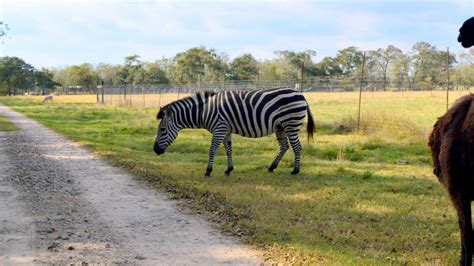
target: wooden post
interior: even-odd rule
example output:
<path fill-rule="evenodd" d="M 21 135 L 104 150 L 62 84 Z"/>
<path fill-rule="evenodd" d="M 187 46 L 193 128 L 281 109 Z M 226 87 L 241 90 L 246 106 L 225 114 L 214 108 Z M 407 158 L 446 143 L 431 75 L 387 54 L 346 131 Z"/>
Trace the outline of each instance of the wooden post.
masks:
<path fill-rule="evenodd" d="M 101 90 L 102 94 L 102 104 L 104 104 L 104 81 L 102 80 L 101 82 L 102 86 Z"/>
<path fill-rule="evenodd" d="M 362 89 L 363 85 L 364 71 L 366 56 L 366 52 L 364 52 L 363 57 L 361 72 L 360 81 L 359 97 L 358 108 L 358 113 L 357 128 L 359 132 L 360 130 L 361 110 L 361 103 Z"/>

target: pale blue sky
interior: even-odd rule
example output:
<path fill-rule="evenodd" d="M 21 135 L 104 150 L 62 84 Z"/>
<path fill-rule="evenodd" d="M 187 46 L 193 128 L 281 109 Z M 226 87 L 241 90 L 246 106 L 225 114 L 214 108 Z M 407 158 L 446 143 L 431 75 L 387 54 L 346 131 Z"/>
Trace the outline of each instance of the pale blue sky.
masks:
<path fill-rule="evenodd" d="M 0 56 L 18 56 L 37 67 L 61 66 L 84 63 L 122 63 L 125 56 L 138 53 L 145 61 L 153 61 L 162 57 L 168 57 L 192 47 L 202 45 L 228 54 L 231 58 L 246 53 L 251 53 L 258 59 L 274 58 L 274 50 L 314 50 L 318 53 L 314 60 L 319 61 L 325 56 L 335 56 L 338 50 L 350 46 L 357 46 L 362 50 L 369 50 L 393 44 L 407 52 L 416 41 L 425 41 L 445 50 L 448 45 L 453 53 L 463 50 L 456 41 L 458 30 L 464 20 L 474 15 L 474 4 L 472 0 L 430 1 L 403 0 L 395 1 L 352 1 L 346 0 L 324 1 L 117 1 L 45 1 L 0 0 L 0 19 L 10 25 L 9 37 L 0 48 Z"/>

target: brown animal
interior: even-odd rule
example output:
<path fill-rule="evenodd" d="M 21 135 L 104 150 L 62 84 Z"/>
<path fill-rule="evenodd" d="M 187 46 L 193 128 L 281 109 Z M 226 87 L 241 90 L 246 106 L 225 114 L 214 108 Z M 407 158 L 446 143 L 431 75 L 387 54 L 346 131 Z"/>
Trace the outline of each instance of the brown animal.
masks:
<path fill-rule="evenodd" d="M 48 95 L 50 96 L 46 96 L 43 100 L 44 105 L 45 103 L 50 102 L 52 103 L 53 101 L 53 96 L 52 95 Z"/>
<path fill-rule="evenodd" d="M 474 94 L 470 94 L 459 99 L 443 116 L 439 118 L 435 124 L 429 139 L 429 145 L 431 149 L 434 168 L 434 173 L 442 184 L 446 187 L 449 193 L 450 197 L 457 212 L 461 237 L 461 252 L 460 265 L 472 265 L 473 243 L 473 237 L 471 211 L 471 201 L 474 200 Z"/>

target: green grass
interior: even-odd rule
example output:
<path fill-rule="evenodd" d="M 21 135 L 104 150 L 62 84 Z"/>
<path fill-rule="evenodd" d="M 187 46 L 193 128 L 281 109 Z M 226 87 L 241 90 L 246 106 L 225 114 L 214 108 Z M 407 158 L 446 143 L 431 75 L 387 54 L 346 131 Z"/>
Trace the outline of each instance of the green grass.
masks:
<path fill-rule="evenodd" d="M 13 123 L 4 117 L 0 115 L 0 131 L 17 131 L 18 129 Z"/>
<path fill-rule="evenodd" d="M 430 98 L 409 96 L 404 100 L 391 97 L 366 98 L 364 104 L 366 112 L 362 134 L 354 133 L 354 100 L 315 94 L 309 97 L 318 127 L 314 142 L 308 142 L 303 137 L 302 172 L 296 176 L 289 175 L 293 165 L 293 153 L 289 152 L 274 173 L 268 173 L 267 169 L 277 152 L 278 146 L 273 136 L 257 139 L 233 137 L 235 170 L 229 178 L 222 175 L 226 167 L 224 148 L 219 149 L 211 179 L 204 177 L 210 143 L 210 134 L 203 130 L 183 130 L 164 155 L 158 157 L 151 150 L 157 127 L 156 110 L 140 110 L 90 104 L 67 104 L 41 105 L 35 101 L 18 98 L 0 98 L 1 102 L 59 132 L 83 143 L 112 162 L 128 169 L 159 189 L 163 188 L 220 224 L 222 229 L 242 237 L 243 241 L 264 250 L 266 257 L 273 261 L 314 264 L 456 264 L 459 251 L 459 236 L 455 214 L 445 191 L 432 174 L 429 151 L 426 145 L 426 135 L 434 121 L 444 110 L 442 96 Z M 370 115 L 380 118 L 388 123 L 371 126 Z"/>

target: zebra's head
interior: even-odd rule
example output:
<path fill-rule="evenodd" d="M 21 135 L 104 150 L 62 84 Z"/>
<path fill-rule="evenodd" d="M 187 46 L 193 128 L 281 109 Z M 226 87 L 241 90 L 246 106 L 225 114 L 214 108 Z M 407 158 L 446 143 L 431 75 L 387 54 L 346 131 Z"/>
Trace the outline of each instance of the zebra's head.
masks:
<path fill-rule="evenodd" d="M 172 110 L 169 106 L 164 106 L 166 107 L 161 108 L 157 115 L 157 120 L 161 120 L 158 127 L 157 136 L 155 140 L 154 146 L 154 150 L 157 155 L 163 154 L 168 146 L 175 140 L 178 134 L 179 128 L 176 124 L 174 120 L 174 116 Z"/>

